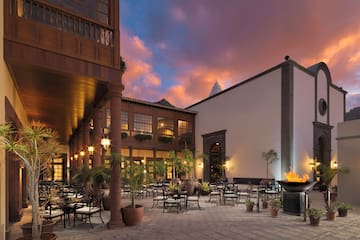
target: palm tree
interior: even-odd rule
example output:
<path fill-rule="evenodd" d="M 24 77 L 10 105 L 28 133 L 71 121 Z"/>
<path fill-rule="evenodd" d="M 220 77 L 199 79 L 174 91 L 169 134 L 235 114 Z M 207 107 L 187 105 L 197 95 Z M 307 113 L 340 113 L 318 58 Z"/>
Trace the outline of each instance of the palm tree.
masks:
<path fill-rule="evenodd" d="M 32 239 L 39 240 L 41 235 L 41 228 L 37 227 L 42 224 L 39 211 L 39 188 L 38 190 L 40 176 L 47 170 L 50 163 L 58 149 L 57 134 L 52 130 L 37 122 L 33 122 L 30 126 L 26 126 L 18 131 L 15 130 L 10 123 L 0 124 L 0 143 L 1 147 L 13 153 L 19 157 L 24 164 L 28 177 L 28 193 L 30 202 L 32 206 L 32 219 L 33 223 L 32 228 Z"/>

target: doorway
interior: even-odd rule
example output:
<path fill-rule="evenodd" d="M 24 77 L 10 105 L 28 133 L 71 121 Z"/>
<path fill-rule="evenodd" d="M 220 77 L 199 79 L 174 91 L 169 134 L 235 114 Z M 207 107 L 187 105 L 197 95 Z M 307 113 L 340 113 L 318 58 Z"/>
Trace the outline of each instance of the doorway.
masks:
<path fill-rule="evenodd" d="M 220 145 L 217 141 L 210 149 L 210 157 L 209 155 L 210 163 L 210 182 L 219 182 L 223 180 L 225 175 L 224 167 L 224 159 L 222 159 L 221 152 L 222 152 L 221 149 Z"/>

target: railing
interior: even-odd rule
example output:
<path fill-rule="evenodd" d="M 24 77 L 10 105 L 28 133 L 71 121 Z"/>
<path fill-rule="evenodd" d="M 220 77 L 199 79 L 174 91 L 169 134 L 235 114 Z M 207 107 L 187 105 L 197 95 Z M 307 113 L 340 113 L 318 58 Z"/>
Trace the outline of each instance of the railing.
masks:
<path fill-rule="evenodd" d="M 56 28 L 60 31 L 73 33 L 81 36 L 86 39 L 95 41 L 106 46 L 113 46 L 114 42 L 114 37 L 113 30 L 110 26 L 94 21 L 93 20 L 70 12 L 60 8 L 52 4 L 42 2 L 34 0 L 12 0 L 12 14 L 26 19 L 42 23 Z"/>

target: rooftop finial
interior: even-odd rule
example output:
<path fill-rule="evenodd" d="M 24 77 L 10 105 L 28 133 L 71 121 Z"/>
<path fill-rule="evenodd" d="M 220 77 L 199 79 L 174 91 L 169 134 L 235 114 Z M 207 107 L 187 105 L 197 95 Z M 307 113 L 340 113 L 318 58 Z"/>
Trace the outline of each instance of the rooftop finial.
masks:
<path fill-rule="evenodd" d="M 287 55 L 285 57 L 286 62 L 287 61 L 291 58 Z"/>

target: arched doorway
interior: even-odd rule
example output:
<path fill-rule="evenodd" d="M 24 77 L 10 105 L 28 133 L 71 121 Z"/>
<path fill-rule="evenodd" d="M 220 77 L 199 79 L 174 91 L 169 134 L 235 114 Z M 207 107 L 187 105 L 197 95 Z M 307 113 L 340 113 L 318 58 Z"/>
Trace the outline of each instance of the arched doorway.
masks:
<path fill-rule="evenodd" d="M 220 131 L 209 133 L 203 135 L 203 153 L 208 157 L 204 161 L 203 180 L 213 183 L 225 180 L 226 178 L 224 166 L 225 159 L 226 147 L 225 142 L 226 130 L 220 130 Z"/>
<path fill-rule="evenodd" d="M 221 147 L 219 143 L 218 142 L 214 144 L 213 144 L 210 149 L 210 157 L 209 155 L 210 163 L 210 182 L 218 182 L 224 179 L 225 175 L 224 169 L 223 167 L 224 163 L 224 159 L 222 157 L 221 152 Z"/>

